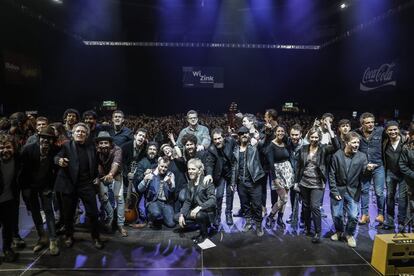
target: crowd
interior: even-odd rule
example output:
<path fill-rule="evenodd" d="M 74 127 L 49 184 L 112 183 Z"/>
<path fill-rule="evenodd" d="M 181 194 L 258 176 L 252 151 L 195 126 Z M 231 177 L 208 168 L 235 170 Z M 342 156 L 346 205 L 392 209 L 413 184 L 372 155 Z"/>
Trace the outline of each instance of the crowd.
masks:
<path fill-rule="evenodd" d="M 289 199 L 293 210 L 286 221 L 294 228 L 302 227 L 313 243 L 321 242 L 321 218 L 325 215 L 322 207 L 325 192 L 329 193 L 331 210 L 335 232 L 330 238 L 335 241 L 345 240 L 350 247 L 356 247 L 355 231 L 358 224 L 364 225 L 370 222 L 368 207 L 370 185 L 374 186 L 377 209 L 375 220 L 384 229 L 395 229 L 395 217 L 400 231 L 405 231 L 414 207 L 414 123 L 401 128 L 400 122 L 390 120 L 379 126 L 372 113 L 362 113 L 358 121 L 344 118 L 336 121 L 331 113 L 325 113 L 321 117 L 280 115 L 273 109 L 266 110 L 264 116 L 238 113 L 215 116 L 200 115 L 191 109 L 187 114 L 163 117 L 127 116 L 120 110 L 114 111 L 110 120 L 100 120 L 93 110 L 86 111 L 81 115 L 75 108 L 64 111 L 62 122 L 49 122 L 48 118 L 40 116 L 36 118 L 18 112 L 0 120 L 0 222 L 3 233 L 4 261 L 13 262 L 19 256 L 12 248 L 25 247 L 25 241 L 20 237 L 18 223 L 20 196 L 30 212 L 39 238 L 33 249 L 35 253 L 48 246 L 51 255 L 59 255 L 58 234 L 64 234 L 63 243 L 67 248 L 74 245 L 74 224 L 79 213 L 79 200 L 83 204 L 87 217 L 93 244 L 98 249 L 105 247 L 99 236 L 101 231 L 117 231 L 124 237 L 128 236 L 126 225 L 136 228 L 150 227 L 154 229 L 179 227 L 184 228 L 191 224 L 199 225 L 199 235 L 192 237 L 195 243 L 201 242 L 220 228 L 223 197 L 226 196 L 225 223 L 233 226 L 233 216 L 245 217 L 243 232 L 254 230 L 259 237 L 264 235 L 262 224 L 269 229 L 285 227 L 284 214 Z M 237 192 L 242 208 L 233 214 L 233 201 Z M 269 186 L 271 191 L 271 211 L 267 214 L 266 191 Z M 144 201 L 145 210 L 138 209 L 140 200 Z M 397 217 L 394 210 L 396 199 L 398 203 Z M 45 213 L 46 231 L 41 214 Z"/>

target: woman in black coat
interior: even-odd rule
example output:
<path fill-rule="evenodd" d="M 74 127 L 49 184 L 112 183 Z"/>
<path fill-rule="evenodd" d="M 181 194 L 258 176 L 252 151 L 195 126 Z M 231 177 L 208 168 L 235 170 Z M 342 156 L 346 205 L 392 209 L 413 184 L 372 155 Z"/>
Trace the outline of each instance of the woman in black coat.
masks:
<path fill-rule="evenodd" d="M 311 217 L 314 223 L 315 233 L 312 239 L 312 243 L 319 243 L 321 235 L 321 213 L 320 209 L 328 174 L 326 166 L 326 156 L 334 152 L 339 148 L 334 141 L 334 145 L 321 145 L 320 142 L 322 135 L 320 131 L 316 128 L 311 128 L 308 133 L 307 138 L 310 144 L 303 146 L 299 154 L 300 157 L 297 164 L 295 182 L 299 184 L 303 202 L 303 211 L 306 229 L 305 230 L 307 235 L 311 235 Z"/>

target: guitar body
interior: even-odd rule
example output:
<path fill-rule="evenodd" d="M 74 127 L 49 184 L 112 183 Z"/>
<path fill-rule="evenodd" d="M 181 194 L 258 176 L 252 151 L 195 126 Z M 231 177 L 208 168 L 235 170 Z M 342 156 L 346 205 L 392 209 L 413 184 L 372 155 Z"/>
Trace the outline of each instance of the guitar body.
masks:
<path fill-rule="evenodd" d="M 138 197 L 136 193 L 131 192 L 129 198 L 130 199 L 127 199 L 125 211 L 124 215 L 125 217 L 125 221 L 128 223 L 134 223 L 137 221 L 138 217 L 137 205 Z"/>

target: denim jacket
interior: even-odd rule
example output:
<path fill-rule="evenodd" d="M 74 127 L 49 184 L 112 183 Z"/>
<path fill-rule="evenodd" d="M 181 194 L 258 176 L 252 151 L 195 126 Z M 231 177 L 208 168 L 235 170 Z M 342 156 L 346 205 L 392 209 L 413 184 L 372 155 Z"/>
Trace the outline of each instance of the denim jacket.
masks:
<path fill-rule="evenodd" d="M 382 145 L 384 136 L 384 128 L 382 127 L 375 127 L 371 135 L 368 139 L 364 137 L 361 128 L 356 131 L 360 136 L 361 134 L 360 145 L 359 150 L 367 155 L 368 163 L 371 163 L 379 165 L 383 165 L 382 150 Z"/>

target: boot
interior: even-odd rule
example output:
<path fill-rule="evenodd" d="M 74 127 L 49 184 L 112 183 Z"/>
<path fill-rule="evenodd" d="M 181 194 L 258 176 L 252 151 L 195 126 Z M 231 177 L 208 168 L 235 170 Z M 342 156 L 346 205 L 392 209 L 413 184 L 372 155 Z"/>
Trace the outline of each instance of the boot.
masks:
<path fill-rule="evenodd" d="M 60 251 L 59 249 L 57 240 L 51 240 L 49 245 L 49 249 L 50 253 L 52 256 L 56 256 L 59 255 Z"/>
<path fill-rule="evenodd" d="M 273 229 L 275 224 L 274 214 L 272 213 L 270 213 L 267 217 L 265 223 L 265 227 L 268 229 Z"/>
<path fill-rule="evenodd" d="M 15 262 L 18 257 L 18 253 L 16 253 L 11 249 L 9 249 L 4 251 L 4 257 L 3 261 L 6 262 L 10 263 L 11 262 Z"/>
<path fill-rule="evenodd" d="M 283 213 L 279 212 L 278 214 L 277 221 L 277 225 L 282 228 L 285 228 L 286 226 L 284 222 L 283 221 Z"/>
<path fill-rule="evenodd" d="M 228 226 L 232 226 L 234 224 L 231 212 L 230 214 L 226 214 L 226 223 Z"/>

